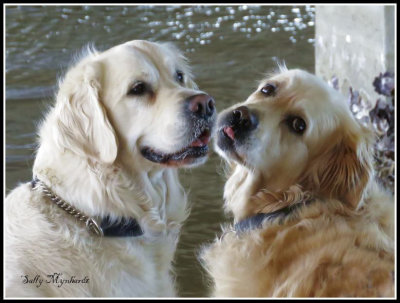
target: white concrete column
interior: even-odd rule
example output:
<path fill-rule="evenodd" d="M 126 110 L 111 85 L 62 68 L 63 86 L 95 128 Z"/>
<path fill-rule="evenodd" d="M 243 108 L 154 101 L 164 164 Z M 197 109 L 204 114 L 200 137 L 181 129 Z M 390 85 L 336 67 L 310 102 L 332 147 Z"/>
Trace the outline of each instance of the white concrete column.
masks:
<path fill-rule="evenodd" d="M 315 24 L 316 32 L 316 68 L 316 74 L 328 81 L 334 76 L 338 78 L 340 91 L 347 96 L 351 87 L 359 92 L 362 98 L 374 105 L 376 100 L 381 96 L 376 93 L 372 84 L 375 77 L 387 71 L 394 72 L 395 10 L 395 5 L 365 5 L 316 5 L 316 20 Z"/>

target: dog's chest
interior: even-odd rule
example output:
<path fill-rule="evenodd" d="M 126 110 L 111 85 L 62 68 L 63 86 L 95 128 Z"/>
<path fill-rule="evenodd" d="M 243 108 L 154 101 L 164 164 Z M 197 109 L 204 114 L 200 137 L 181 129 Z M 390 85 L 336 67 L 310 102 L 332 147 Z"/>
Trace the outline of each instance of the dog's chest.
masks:
<path fill-rule="evenodd" d="M 144 237 L 128 239 L 102 239 L 101 247 L 96 248 L 97 261 L 92 257 L 93 263 L 92 273 L 100 273 L 100 277 L 93 277 L 96 282 L 94 293 L 103 293 L 107 296 L 174 296 L 173 285 L 170 275 L 170 269 L 176 245 L 176 240 L 172 235 L 153 239 L 147 239 Z"/>

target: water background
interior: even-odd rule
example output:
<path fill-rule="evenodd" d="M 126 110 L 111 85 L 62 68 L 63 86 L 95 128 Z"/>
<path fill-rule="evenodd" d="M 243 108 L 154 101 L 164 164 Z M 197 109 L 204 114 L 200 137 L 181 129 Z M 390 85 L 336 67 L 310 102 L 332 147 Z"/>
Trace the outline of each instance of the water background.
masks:
<path fill-rule="evenodd" d="M 19 183 L 30 180 L 36 142 L 37 125 L 52 100 L 58 78 L 63 75 L 74 56 L 89 43 L 93 43 L 99 51 L 133 39 L 144 39 L 152 41 L 172 41 L 183 51 L 190 61 L 197 85 L 215 98 L 217 110 L 221 110 L 235 103 L 243 101 L 256 87 L 257 81 L 263 78 L 264 74 L 276 67 L 274 59 L 284 60 L 289 68 L 302 68 L 314 73 L 314 6 L 93 6 L 54 6 L 6 6 L 6 13 L 6 175 L 6 194 Z M 200 246 L 213 240 L 222 223 L 230 220 L 222 211 L 222 194 L 224 178 L 222 161 L 213 152 L 205 166 L 181 172 L 181 179 L 185 188 L 189 190 L 189 197 L 192 202 L 192 211 L 183 228 L 175 262 L 175 269 L 179 296 L 192 297 L 207 297 L 207 279 L 196 258 Z"/>

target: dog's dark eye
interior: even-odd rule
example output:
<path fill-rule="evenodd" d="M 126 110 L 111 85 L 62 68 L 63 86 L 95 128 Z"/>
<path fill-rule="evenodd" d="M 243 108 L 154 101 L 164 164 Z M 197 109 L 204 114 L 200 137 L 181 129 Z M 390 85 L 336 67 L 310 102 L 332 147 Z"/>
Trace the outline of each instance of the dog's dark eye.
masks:
<path fill-rule="evenodd" d="M 306 128 L 306 123 L 302 118 L 295 116 L 289 116 L 286 121 L 289 128 L 289 129 L 297 134 L 303 134 Z"/>
<path fill-rule="evenodd" d="M 184 83 L 184 75 L 182 71 L 177 71 L 176 74 L 176 79 L 179 83 L 183 84 L 181 83 Z"/>
<path fill-rule="evenodd" d="M 137 82 L 132 86 L 128 92 L 128 95 L 142 95 L 147 91 L 147 87 L 145 83 L 140 81 L 138 82 Z"/>
<path fill-rule="evenodd" d="M 266 84 L 261 90 L 262 93 L 267 96 L 271 96 L 275 95 L 276 87 L 275 85 L 268 83 L 270 84 Z"/>

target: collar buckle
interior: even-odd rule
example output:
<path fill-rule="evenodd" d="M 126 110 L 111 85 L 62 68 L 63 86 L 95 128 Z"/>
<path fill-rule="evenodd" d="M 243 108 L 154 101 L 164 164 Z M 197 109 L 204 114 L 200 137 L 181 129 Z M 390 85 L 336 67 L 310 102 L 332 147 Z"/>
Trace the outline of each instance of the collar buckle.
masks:
<path fill-rule="evenodd" d="M 97 236 L 102 237 L 104 236 L 103 230 L 102 229 L 98 224 L 93 218 L 88 218 L 88 220 L 86 222 L 86 227 L 89 232 L 90 233 Z"/>

